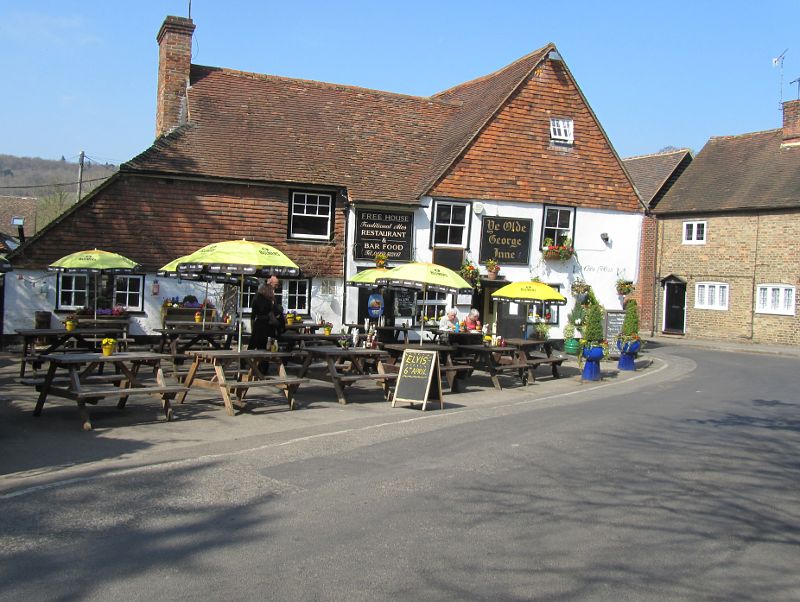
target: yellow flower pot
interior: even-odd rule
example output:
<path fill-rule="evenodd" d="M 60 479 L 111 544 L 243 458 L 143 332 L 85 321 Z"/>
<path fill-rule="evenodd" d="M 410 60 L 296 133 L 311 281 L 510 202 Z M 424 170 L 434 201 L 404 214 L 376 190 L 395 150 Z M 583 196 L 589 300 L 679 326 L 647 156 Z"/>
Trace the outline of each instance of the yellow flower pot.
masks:
<path fill-rule="evenodd" d="M 115 345 L 104 345 L 101 347 L 102 353 L 105 356 L 109 356 L 113 355 L 115 349 Z"/>
<path fill-rule="evenodd" d="M 325 335 L 327 336 L 331 334 L 331 330 L 333 329 L 327 327 L 323 329 Z"/>
<path fill-rule="evenodd" d="M 66 320 L 65 325 L 66 331 L 70 332 L 74 331 L 75 327 L 75 322 L 71 320 Z"/>
<path fill-rule="evenodd" d="M 288 325 L 294 324 L 295 320 L 294 316 L 290 315 L 287 315 L 286 317 L 286 321 Z"/>
<path fill-rule="evenodd" d="M 194 316 L 194 319 L 195 323 L 200 323 L 202 320 L 202 315 L 200 312 L 196 312 Z"/>

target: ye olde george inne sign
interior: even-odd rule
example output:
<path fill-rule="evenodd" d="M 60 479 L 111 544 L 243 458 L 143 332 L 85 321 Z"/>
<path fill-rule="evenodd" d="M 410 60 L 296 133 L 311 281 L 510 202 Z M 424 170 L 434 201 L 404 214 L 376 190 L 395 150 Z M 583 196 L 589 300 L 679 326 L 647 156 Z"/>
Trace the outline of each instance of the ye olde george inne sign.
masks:
<path fill-rule="evenodd" d="M 481 240 L 479 259 L 480 263 L 484 263 L 491 258 L 501 264 L 512 265 L 528 265 L 531 242 L 532 219 L 484 217 L 482 221 Z"/>
<path fill-rule="evenodd" d="M 384 211 L 380 210 L 362 209 L 357 210 L 355 244 L 355 259 L 373 259 L 376 253 L 385 253 L 390 261 L 410 261 L 412 256 L 413 232 L 413 213 Z"/>

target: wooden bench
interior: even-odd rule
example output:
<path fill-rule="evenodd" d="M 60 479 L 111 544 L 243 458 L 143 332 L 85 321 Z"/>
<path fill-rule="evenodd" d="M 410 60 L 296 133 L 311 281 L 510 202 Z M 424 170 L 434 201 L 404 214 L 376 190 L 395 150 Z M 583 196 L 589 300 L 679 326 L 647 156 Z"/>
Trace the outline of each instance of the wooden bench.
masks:
<path fill-rule="evenodd" d="M 85 399 L 110 396 L 125 397 L 134 394 L 157 394 L 162 395 L 167 394 L 174 395 L 188 391 L 187 387 L 179 385 L 153 385 L 155 386 L 132 387 L 133 388 L 118 387 L 103 389 L 98 389 L 81 391 L 75 394 L 76 399 Z M 122 405 L 125 403 L 121 401 Z"/>
<path fill-rule="evenodd" d="M 561 366 L 567 357 L 560 355 L 555 356 L 546 357 L 532 357 L 527 360 L 527 365 L 532 368 L 535 368 L 541 365 L 551 365 L 552 374 L 554 378 L 561 378 L 557 367 Z"/>
<path fill-rule="evenodd" d="M 101 374 L 86 376 L 83 382 L 89 384 L 94 383 L 123 382 L 127 377 L 126 375 L 121 373 L 117 374 Z M 27 377 L 20 379 L 20 383 L 24 385 L 39 387 L 44 384 L 46 379 L 43 377 Z M 70 382 L 70 378 L 66 376 L 53 377 L 53 383 L 66 383 Z"/>

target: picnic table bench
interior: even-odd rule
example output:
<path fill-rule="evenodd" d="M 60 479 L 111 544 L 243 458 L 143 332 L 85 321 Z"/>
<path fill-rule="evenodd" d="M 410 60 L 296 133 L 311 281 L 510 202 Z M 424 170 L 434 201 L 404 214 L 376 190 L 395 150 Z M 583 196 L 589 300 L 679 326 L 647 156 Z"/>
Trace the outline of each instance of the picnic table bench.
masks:
<path fill-rule="evenodd" d="M 321 360 L 327 368 L 328 375 L 332 383 L 340 404 L 347 404 L 343 389 L 349 385 L 361 381 L 373 380 L 383 387 L 384 397 L 387 401 L 391 394 L 391 384 L 397 380 L 398 374 L 387 371 L 385 363 L 389 356 L 385 351 L 378 349 L 354 348 L 344 348 L 336 346 L 315 346 L 306 349 L 308 356 L 300 375 L 305 376 L 311 366 L 311 362 L 315 359 Z M 377 373 L 370 373 L 368 366 L 369 361 L 374 361 Z"/>
<path fill-rule="evenodd" d="M 521 362 L 525 362 L 533 369 L 542 365 L 550 365 L 553 378 L 561 378 L 558 369 L 568 357 L 559 353 L 553 353 L 552 340 L 511 338 L 506 340 L 507 343 L 512 345 L 518 349 L 516 357 L 517 361 Z M 531 382 L 535 381 L 535 374 L 532 369 L 530 373 L 531 378 Z"/>

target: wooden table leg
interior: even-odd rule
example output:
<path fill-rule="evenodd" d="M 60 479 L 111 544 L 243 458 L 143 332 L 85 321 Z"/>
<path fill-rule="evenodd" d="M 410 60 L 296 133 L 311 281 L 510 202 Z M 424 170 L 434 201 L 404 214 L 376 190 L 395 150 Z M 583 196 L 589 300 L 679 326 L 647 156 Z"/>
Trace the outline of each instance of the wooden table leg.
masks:
<path fill-rule="evenodd" d="M 35 417 L 40 415 L 46 398 L 48 394 L 57 368 L 55 363 L 51 362 L 48 368 L 46 377 L 39 394 L 33 414 Z"/>
<path fill-rule="evenodd" d="M 223 366 L 219 363 L 215 361 L 214 367 L 218 382 L 224 401 L 225 406 L 227 413 L 231 416 L 235 415 L 232 400 L 228 390 L 226 379 Z"/>
<path fill-rule="evenodd" d="M 328 357 L 327 360 L 329 371 L 332 381 L 339 403 L 346 406 L 346 400 L 344 396 L 344 393 L 341 382 L 339 380 L 339 374 L 336 368 L 336 363 L 334 357 Z"/>

